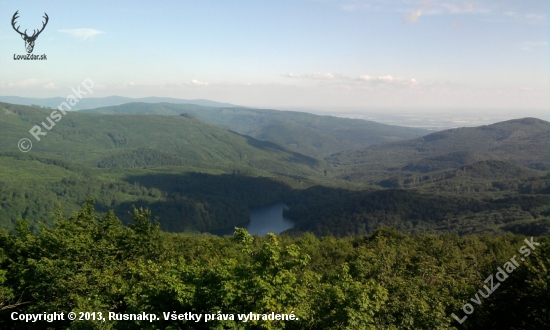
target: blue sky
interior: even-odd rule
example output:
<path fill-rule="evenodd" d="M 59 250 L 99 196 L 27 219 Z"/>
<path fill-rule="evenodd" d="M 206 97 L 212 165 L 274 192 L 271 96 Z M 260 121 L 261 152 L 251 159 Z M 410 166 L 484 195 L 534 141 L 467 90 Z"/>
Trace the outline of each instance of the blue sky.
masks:
<path fill-rule="evenodd" d="M 360 108 L 393 107 L 399 108 L 516 109 L 521 114 L 526 109 L 549 109 L 550 103 L 548 24 L 549 1 L 545 0 L 486 0 L 476 1 L 404 0 L 342 1 L 338 0 L 216 1 L 43 1 L 0 1 L 0 94 L 33 97 L 68 96 L 71 88 L 88 78 L 94 81 L 94 96 L 120 95 L 133 97 L 166 96 L 189 99 L 202 98 L 250 106 L 288 108 L 355 107 Z M 51 20 L 36 42 L 34 54 L 47 54 L 48 61 L 15 61 L 12 56 L 25 53 L 24 42 L 11 26 L 11 17 L 19 9 L 18 25 L 29 30 L 40 28 L 44 11 Z"/>

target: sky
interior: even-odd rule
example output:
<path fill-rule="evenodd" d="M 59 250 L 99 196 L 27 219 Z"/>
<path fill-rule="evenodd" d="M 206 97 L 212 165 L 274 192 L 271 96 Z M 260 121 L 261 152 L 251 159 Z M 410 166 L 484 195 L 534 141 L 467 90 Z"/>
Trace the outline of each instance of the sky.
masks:
<path fill-rule="evenodd" d="M 0 94 L 28 97 L 65 97 L 86 78 L 94 81 L 94 97 L 116 95 L 134 97 L 161 96 L 188 99 L 206 99 L 254 107 L 291 108 L 372 109 L 376 108 L 477 110 L 481 109 L 514 111 L 519 114 L 550 109 L 549 49 L 548 36 L 550 2 L 546 0 L 484 0 L 476 1 L 446 0 L 367 0 L 141 1 L 0 1 Z M 33 55 L 48 55 L 45 61 L 14 60 L 14 56 L 26 54 L 24 42 L 10 24 L 16 10 L 20 14 L 16 22 L 21 31 L 40 29 L 46 12 L 50 21 L 36 40 Z"/>

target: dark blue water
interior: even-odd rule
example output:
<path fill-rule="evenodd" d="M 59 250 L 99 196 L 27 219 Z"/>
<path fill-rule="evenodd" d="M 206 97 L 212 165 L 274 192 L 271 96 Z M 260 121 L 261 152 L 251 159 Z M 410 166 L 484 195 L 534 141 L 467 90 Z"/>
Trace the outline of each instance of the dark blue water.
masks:
<path fill-rule="evenodd" d="M 257 234 L 261 236 L 265 235 L 268 233 L 273 233 L 278 234 L 293 227 L 294 223 L 290 220 L 283 217 L 283 209 L 287 208 L 287 205 L 282 202 L 277 203 L 251 209 L 250 214 L 250 222 L 245 229 L 252 235 Z"/>
<path fill-rule="evenodd" d="M 282 202 L 279 202 L 259 207 L 256 207 L 250 210 L 250 223 L 244 228 L 252 235 L 256 234 L 262 236 L 268 233 L 273 233 L 278 234 L 293 227 L 294 223 L 290 220 L 283 217 L 283 210 L 288 206 Z M 233 235 L 235 229 L 228 229 L 219 231 L 213 233 L 220 236 Z"/>

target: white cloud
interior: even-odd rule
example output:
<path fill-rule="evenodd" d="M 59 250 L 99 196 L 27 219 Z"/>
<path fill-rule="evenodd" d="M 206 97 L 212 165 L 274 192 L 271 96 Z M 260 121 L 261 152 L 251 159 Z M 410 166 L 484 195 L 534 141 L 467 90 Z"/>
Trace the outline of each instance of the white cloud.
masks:
<path fill-rule="evenodd" d="M 199 86 L 207 86 L 208 84 L 208 82 L 202 82 L 195 79 L 194 79 L 190 82 L 194 85 Z"/>
<path fill-rule="evenodd" d="M 404 18 L 404 22 L 412 23 L 417 22 L 421 15 L 422 15 L 422 11 L 421 9 L 413 11 L 409 16 L 408 16 Z"/>
<path fill-rule="evenodd" d="M 541 20 L 546 18 L 546 15 L 542 14 L 538 14 L 530 13 L 531 14 L 526 14 L 525 17 L 526 18 L 528 19 Z"/>
<path fill-rule="evenodd" d="M 94 91 L 99 90 L 105 90 L 107 89 L 107 85 L 99 83 L 95 83 L 94 88 L 93 86 Z"/>
<path fill-rule="evenodd" d="M 7 82 L 1 82 L 0 84 L 0 88 L 25 88 L 34 87 L 44 82 L 45 81 L 35 78 L 29 78 L 31 79 L 26 79 L 22 81 L 16 82 L 11 82 L 5 83 Z"/>
<path fill-rule="evenodd" d="M 531 41 L 527 41 L 523 43 L 523 45 L 519 48 L 522 50 L 527 51 L 531 51 L 536 48 L 544 47 L 548 45 L 548 42 L 544 41 L 533 42 Z"/>
<path fill-rule="evenodd" d="M 538 13 L 519 13 L 515 11 L 506 11 L 502 13 L 503 17 L 495 19 L 488 19 L 485 21 L 499 23 L 506 22 L 510 22 L 523 24 L 536 25 L 548 25 L 547 19 L 547 15 Z"/>
<path fill-rule="evenodd" d="M 352 3 L 344 4 L 341 6 L 341 10 L 349 12 L 355 12 L 372 9 L 373 7 L 371 3 L 362 3 L 356 2 L 358 3 L 350 4 Z"/>
<path fill-rule="evenodd" d="M 537 42 L 533 42 L 527 41 L 526 43 L 531 46 L 538 47 L 544 46 L 548 45 L 548 42 L 544 41 Z"/>
<path fill-rule="evenodd" d="M 434 0 L 428 0 L 424 1 L 419 1 L 421 5 L 421 8 L 410 8 L 408 11 L 411 13 L 404 17 L 404 23 L 413 23 L 418 22 L 421 16 L 437 15 L 454 14 L 474 14 L 489 13 L 490 11 L 471 2 L 467 2 L 459 4 L 446 2 L 442 2 Z"/>
<path fill-rule="evenodd" d="M 333 86 L 364 86 L 368 82 L 371 87 L 386 85 L 413 86 L 419 84 L 414 78 L 410 79 L 406 79 L 389 75 L 375 77 L 367 75 L 362 75 L 357 78 L 346 76 L 342 74 L 338 74 L 317 72 L 315 73 L 297 75 L 293 73 L 284 74 L 283 76 L 290 78 L 311 79 L 323 81 Z"/>
<path fill-rule="evenodd" d="M 488 22 L 500 23 L 505 22 L 511 22 L 523 24 L 538 25 L 548 25 L 548 20 L 547 7 L 544 3 L 549 1 L 541 0 L 531 2 L 539 2 L 526 11 L 528 5 L 516 5 L 522 0 L 309 0 L 317 2 L 332 2 L 341 10 L 351 13 L 356 13 L 364 11 L 387 13 L 399 13 L 402 17 L 403 23 L 416 23 L 428 16 L 443 15 L 480 15 L 479 19 Z"/>
<path fill-rule="evenodd" d="M 10 82 L 0 81 L 0 89 L 13 90 L 38 90 L 42 89 L 49 90 L 56 90 L 60 89 L 56 84 L 52 82 L 48 82 L 44 79 L 31 78 L 20 81 L 14 82 Z"/>
<path fill-rule="evenodd" d="M 547 24 L 547 16 L 543 14 L 526 14 L 525 16 L 525 20 L 528 24 L 543 25 Z"/>
<path fill-rule="evenodd" d="M 291 72 L 287 74 L 283 74 L 284 77 L 291 78 L 303 78 L 319 80 L 328 80 L 342 77 L 341 75 L 333 74 L 328 72 L 326 73 L 319 72 L 307 74 L 297 75 Z"/>
<path fill-rule="evenodd" d="M 51 82 L 45 85 L 44 86 L 45 89 L 59 89 L 59 87 L 55 86 L 55 84 Z"/>
<path fill-rule="evenodd" d="M 488 10 L 480 8 L 477 8 L 474 3 L 470 2 L 471 3 L 465 3 L 461 5 L 452 4 L 448 3 L 443 3 L 439 5 L 439 6 L 443 12 L 451 13 L 456 14 L 470 13 L 475 12 L 481 13 L 488 12 Z"/>
<path fill-rule="evenodd" d="M 353 4 L 346 4 L 342 6 L 342 10 L 352 12 L 358 9 L 358 6 Z"/>
<path fill-rule="evenodd" d="M 363 82 L 368 82 L 376 84 L 391 84 L 396 85 L 413 86 L 418 84 L 418 83 L 415 78 L 407 79 L 406 79 L 398 77 L 396 78 L 390 75 L 383 76 L 377 77 L 373 77 L 366 75 L 362 75 L 356 80 Z"/>
<path fill-rule="evenodd" d="M 95 36 L 100 34 L 104 34 L 105 32 L 94 29 L 89 29 L 84 28 L 80 29 L 60 30 L 58 30 L 58 32 L 67 33 L 74 37 L 75 38 L 82 41 L 89 40 L 93 40 Z"/>
<path fill-rule="evenodd" d="M 332 74 L 327 72 L 328 73 L 315 72 L 317 73 L 301 75 L 305 78 L 316 79 L 334 79 L 335 77 L 336 76 Z"/>

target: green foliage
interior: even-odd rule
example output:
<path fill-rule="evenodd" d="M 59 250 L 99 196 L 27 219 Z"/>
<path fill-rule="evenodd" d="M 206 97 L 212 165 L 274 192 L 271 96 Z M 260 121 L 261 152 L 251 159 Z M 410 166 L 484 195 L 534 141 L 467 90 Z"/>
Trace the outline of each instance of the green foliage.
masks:
<path fill-rule="evenodd" d="M 248 135 L 260 140 L 273 142 L 288 149 L 314 158 L 321 159 L 329 154 L 344 150 L 369 146 L 373 144 L 414 138 L 429 133 L 426 130 L 388 125 L 357 119 L 342 118 L 330 116 L 321 116 L 307 113 L 292 111 L 283 111 L 235 107 L 213 107 L 188 104 L 181 104 L 159 103 L 155 104 L 139 103 L 126 103 L 126 104 L 81 111 L 85 113 L 106 114 L 122 114 L 177 115 L 193 116 L 202 121 L 242 134 Z"/>
<path fill-rule="evenodd" d="M 309 231 L 321 236 L 330 234 L 338 236 L 369 234 L 382 226 L 393 226 L 402 231 L 412 233 L 453 231 L 461 234 L 486 233 L 501 234 L 505 232 L 521 233 L 527 235 L 541 235 L 550 231 L 549 177 L 515 176 L 518 172 L 509 167 L 511 178 L 495 181 L 496 177 L 507 177 L 491 161 L 471 167 L 466 171 L 456 170 L 461 176 L 408 189 L 392 190 L 358 190 L 324 187 L 305 188 L 307 183 L 278 177 L 257 177 L 235 173 L 225 174 L 190 173 L 175 169 L 96 169 L 64 161 L 32 155 L 5 153 L 0 159 L 0 227 L 6 229 L 13 229 L 18 218 L 27 218 L 32 232 L 38 231 L 40 222 L 49 226 L 53 225 L 52 215 L 61 202 L 66 215 L 76 211 L 89 194 L 95 197 L 97 210 L 105 212 L 111 208 L 124 224 L 132 220 L 129 214 L 135 206 L 149 209 L 158 216 L 161 229 L 173 232 L 201 232 L 224 233 L 236 226 L 243 227 L 249 222 L 249 208 L 283 200 L 291 208 L 284 214 L 295 221 L 294 233 Z M 496 171 L 495 177 L 481 178 L 491 171 Z M 468 174 L 471 181 L 464 181 Z"/>
<path fill-rule="evenodd" d="M 378 228 L 391 226 L 408 233 L 418 233 L 455 232 L 461 235 L 485 233 L 498 234 L 509 232 L 537 235 L 544 235 L 549 229 L 547 212 L 550 201 L 550 194 L 511 194 L 504 198 L 500 196 L 483 196 L 486 198 L 475 198 L 469 195 L 438 194 L 407 190 L 354 191 L 321 187 L 312 187 L 307 189 L 293 192 L 292 197 L 287 200 L 290 209 L 284 211 L 285 216 L 295 221 L 296 225 L 287 232 L 296 233 L 311 232 L 319 236 L 329 235 L 344 236 L 369 234 Z"/>
<path fill-rule="evenodd" d="M 18 218 L 28 219 L 31 230 L 36 231 L 39 227 L 38 223 L 42 222 L 49 226 L 53 224 L 52 214 L 61 202 L 64 206 L 64 211 L 68 214 L 78 209 L 79 205 L 90 195 L 95 196 L 98 209 L 104 212 L 113 208 L 116 215 L 126 223 L 131 219 L 128 213 L 134 207 L 147 207 L 157 215 L 163 229 L 174 232 L 191 231 L 210 231 L 223 230 L 237 226 L 244 226 L 249 220 L 249 208 L 279 201 L 290 191 L 291 180 L 265 177 L 254 177 L 236 174 L 217 175 L 182 172 L 178 170 L 159 170 L 122 169 L 118 170 L 90 168 L 69 162 L 31 155 L 6 153 L 0 157 L 0 228 L 13 229 Z"/>
<path fill-rule="evenodd" d="M 504 164 L 509 163 L 528 167 L 532 169 L 546 171 L 550 170 L 549 151 L 550 123 L 536 118 L 522 118 L 479 127 L 453 129 L 437 132 L 411 140 L 377 144 L 366 148 L 343 151 L 326 157 L 326 162 L 335 165 L 335 176 L 351 181 L 375 183 L 395 177 L 399 180 L 411 175 L 420 178 L 440 177 L 442 175 L 433 172 L 441 170 L 456 169 L 466 165 L 482 161 L 498 161 L 490 164 L 491 169 L 487 174 L 486 164 L 478 164 L 475 169 L 464 169 L 480 173 L 486 171 L 485 176 L 496 176 L 491 171 L 495 169 L 501 173 L 500 179 L 510 175 L 513 171 L 526 173 L 530 171 Z M 387 186 L 388 182 L 382 182 Z"/>
<path fill-rule="evenodd" d="M 0 228 L 13 229 L 18 218 L 29 219 L 30 231 L 37 232 L 41 222 L 50 227 L 53 223 L 52 214 L 61 202 L 65 212 L 73 212 L 90 195 L 95 196 L 98 210 L 105 212 L 111 208 L 125 224 L 131 220 L 129 213 L 134 206 L 148 208 L 158 217 L 161 229 L 174 232 L 201 232 L 222 233 L 247 224 L 251 207 L 284 200 L 290 207 L 287 215 L 298 223 L 293 231 L 340 236 L 371 233 L 379 227 L 393 226 L 410 233 L 455 231 L 460 234 L 512 232 L 539 235 L 549 232 L 550 211 L 547 206 L 550 183 L 547 173 L 533 168 L 544 169 L 549 126 L 547 122 L 529 118 L 480 127 L 448 130 L 412 140 L 377 145 L 328 157 L 332 165 L 297 152 L 305 146 L 296 144 L 299 140 L 318 151 L 310 151 L 320 157 L 321 150 L 338 149 L 331 141 L 337 140 L 349 147 L 373 142 L 371 134 L 396 136 L 398 128 L 345 119 L 270 110 L 236 108 L 213 108 L 201 113 L 202 107 L 193 105 L 149 104 L 142 103 L 105 108 L 100 111 L 143 114 L 107 115 L 72 112 L 65 117 L 27 155 L 15 150 L 0 153 Z M 29 124 L 44 120 L 50 110 L 1 103 L 0 108 L 0 147 L 15 149 L 17 136 L 28 134 Z M 231 128 L 250 135 L 245 136 L 202 122 L 207 117 L 219 126 L 226 119 Z M 373 191 L 363 182 L 394 189 L 407 189 L 402 192 Z M 305 189 L 316 184 L 328 187 L 323 191 Z M 142 115 L 150 113 L 175 114 L 171 116 Z"/>
<path fill-rule="evenodd" d="M 324 165 L 321 161 L 286 149 L 276 144 L 262 141 L 193 119 L 183 116 L 135 115 L 103 115 L 74 112 L 68 113 L 39 141 L 30 136 L 29 129 L 48 118 L 52 111 L 23 106 L 0 103 L 0 149 L 4 151 L 17 151 L 17 142 L 22 137 L 31 138 L 33 143 L 31 154 L 49 158 L 58 159 L 95 167 L 115 168 L 167 166 L 184 166 L 188 168 L 218 169 L 239 168 L 266 173 L 275 172 L 304 177 L 320 175 Z"/>
<path fill-rule="evenodd" d="M 14 299 L 13 290 L 9 287 L 5 286 L 4 283 L 6 279 L 7 270 L 0 269 L 0 310 L 10 309 L 16 307 L 10 303 Z M 4 251 L 0 248 L 0 265 L 5 261 L 5 255 Z"/>
<path fill-rule="evenodd" d="M 519 251 L 525 237 L 509 235 L 500 237 L 443 235 L 407 235 L 392 229 L 379 229 L 371 236 L 337 239 L 329 237 L 320 240 L 309 234 L 294 239 L 284 236 L 251 237 L 244 229 L 237 228 L 233 237 L 193 236 L 165 233 L 152 221 L 149 210 L 134 209 L 132 225 L 124 227 L 111 211 L 101 216 L 95 213 L 92 199 L 88 199 L 79 211 L 66 219 L 58 213 L 55 228 L 44 228 L 37 234 L 32 234 L 26 221 L 19 221 L 15 233 L 0 232 L 0 326 L 4 329 L 46 329 L 50 327 L 77 329 L 372 329 L 466 329 L 487 328 L 542 329 L 548 327 L 548 292 L 550 261 L 550 238 L 541 236 L 535 240 L 540 244 L 509 278 L 475 310 L 461 327 L 449 314 L 460 313 L 463 304 L 485 285 L 484 280 Z M 109 320 L 102 322 L 85 320 L 29 323 L 11 321 L 10 313 L 72 312 L 129 313 L 154 313 L 161 319 L 155 322 Z M 165 320 L 162 312 L 216 314 L 283 313 L 296 315 L 296 321 L 249 320 L 245 322 L 215 319 L 207 323 L 181 320 Z"/>

